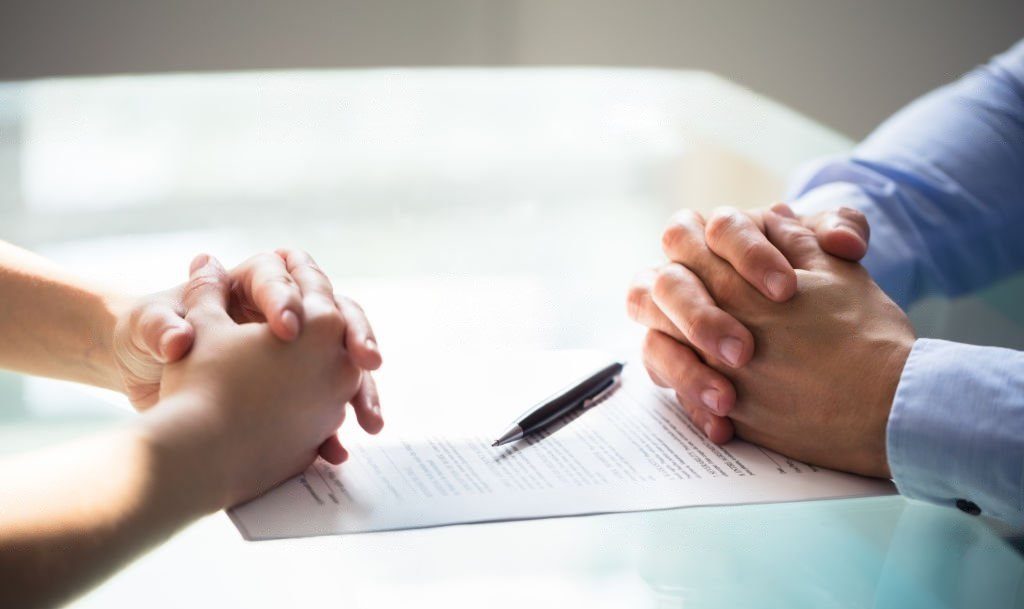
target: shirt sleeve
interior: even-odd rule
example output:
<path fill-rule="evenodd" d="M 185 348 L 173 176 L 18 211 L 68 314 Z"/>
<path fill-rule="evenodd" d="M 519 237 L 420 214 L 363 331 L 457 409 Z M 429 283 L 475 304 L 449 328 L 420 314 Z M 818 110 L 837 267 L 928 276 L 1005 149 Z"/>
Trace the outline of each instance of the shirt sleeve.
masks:
<path fill-rule="evenodd" d="M 901 376 L 887 428 L 887 456 L 894 480 L 901 493 L 909 497 L 950 505 L 975 504 L 984 513 L 1018 526 L 1024 525 L 1024 365 L 1024 353 L 1001 348 L 976 346 L 931 339 L 918 339 L 915 344 Z"/>
<path fill-rule="evenodd" d="M 869 251 L 863 262 L 881 287 L 903 308 L 931 292 L 954 296 L 974 291 L 1024 267 L 1024 113 L 1024 40 L 1013 48 L 955 82 L 919 99 L 884 123 L 848 157 L 827 159 L 799 174 L 790 194 L 798 213 L 811 213 L 843 206 L 858 208 L 867 216 L 872 233 Z"/>
<path fill-rule="evenodd" d="M 973 292 L 1024 267 L 1024 41 L 954 83 L 919 99 L 884 123 L 848 157 L 823 160 L 799 176 L 790 197 L 799 213 L 821 212 L 842 205 L 859 209 L 867 216 L 872 233 L 865 265 L 882 288 L 904 308 L 932 292 L 952 296 Z M 991 515 L 1021 527 L 1024 519 L 1024 352 L 976 346 L 919 338 L 904 367 L 887 424 L 887 457 L 896 484 L 903 495 Z"/>

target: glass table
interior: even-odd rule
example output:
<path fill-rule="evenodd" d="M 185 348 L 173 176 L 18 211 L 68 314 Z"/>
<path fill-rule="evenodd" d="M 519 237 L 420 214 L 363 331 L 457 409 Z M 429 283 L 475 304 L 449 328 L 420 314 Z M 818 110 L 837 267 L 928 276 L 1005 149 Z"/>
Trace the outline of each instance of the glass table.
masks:
<path fill-rule="evenodd" d="M 387 419 L 398 424 L 414 409 L 444 408 L 442 390 L 465 370 L 458 362 L 497 354 L 585 348 L 634 357 L 643 331 L 626 320 L 623 295 L 633 273 L 660 261 L 659 230 L 676 208 L 763 205 L 782 197 L 784 179 L 804 160 L 848 150 L 853 143 L 765 98 L 706 73 L 645 70 L 563 69 L 388 69 L 88 78 L 0 84 L 0 238 L 31 248 L 91 277 L 143 293 L 181 282 L 194 253 L 209 251 L 230 265 L 257 251 L 295 245 L 311 251 L 342 291 L 363 303 L 376 327 L 386 362 L 380 378 Z M 245 543 L 222 513 L 197 522 L 75 603 L 74 607 L 289 606 L 331 603 L 351 607 L 463 606 L 714 607 L 1005 607 L 1021 605 L 1024 561 L 991 523 L 952 510 L 890 498 L 680 510 L 446 527 L 426 530 L 255 543 Z M 25 450 L 113 425 L 132 415 L 123 399 L 102 391 L 3 373 L 0 377 L 0 452 Z M 1010 282 L 972 301 L 927 304 L 914 313 L 918 326 L 941 335 L 958 310 L 983 311 L 982 332 L 1015 345 L 1024 335 L 1009 306 L 1016 284 Z M 411 399 L 405 379 L 417 374 L 425 397 Z"/>

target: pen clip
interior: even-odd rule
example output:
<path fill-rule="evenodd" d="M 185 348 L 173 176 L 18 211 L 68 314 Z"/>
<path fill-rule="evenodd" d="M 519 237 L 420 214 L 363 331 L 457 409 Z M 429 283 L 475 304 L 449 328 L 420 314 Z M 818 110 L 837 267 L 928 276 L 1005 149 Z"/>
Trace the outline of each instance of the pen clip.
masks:
<path fill-rule="evenodd" d="M 583 410 L 589 409 L 608 398 L 613 392 L 621 386 L 621 374 L 613 379 L 602 389 L 596 394 L 594 396 L 583 401 L 581 408 Z"/>

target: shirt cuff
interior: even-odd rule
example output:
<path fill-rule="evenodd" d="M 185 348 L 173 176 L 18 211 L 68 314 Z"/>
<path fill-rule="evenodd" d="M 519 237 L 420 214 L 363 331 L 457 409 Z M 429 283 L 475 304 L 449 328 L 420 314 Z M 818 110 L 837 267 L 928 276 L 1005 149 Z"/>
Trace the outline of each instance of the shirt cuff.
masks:
<path fill-rule="evenodd" d="M 895 396 L 887 427 L 887 457 L 896 487 L 905 496 L 983 513 L 1017 525 L 1024 523 L 1024 477 L 1024 353 L 1006 349 L 968 345 L 933 339 L 917 339 L 905 365 Z"/>

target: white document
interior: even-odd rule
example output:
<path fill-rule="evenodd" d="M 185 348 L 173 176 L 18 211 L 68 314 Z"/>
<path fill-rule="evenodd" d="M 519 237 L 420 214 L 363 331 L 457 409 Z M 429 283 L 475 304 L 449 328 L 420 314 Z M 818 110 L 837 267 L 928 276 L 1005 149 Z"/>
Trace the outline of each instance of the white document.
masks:
<path fill-rule="evenodd" d="M 627 366 L 621 387 L 605 401 L 549 432 L 498 448 L 489 445 L 518 412 L 503 419 L 492 414 L 490 428 L 475 437 L 450 437 L 440 430 L 416 437 L 370 437 L 346 442 L 353 457 L 337 468 L 319 460 L 303 474 L 254 500 L 230 510 L 231 517 L 245 538 L 251 540 L 380 531 L 476 522 L 646 510 L 692 506 L 774 502 L 893 494 L 892 483 L 812 467 L 737 439 L 725 446 L 713 445 L 689 422 L 672 394 L 653 385 L 638 364 Z M 488 401 L 481 395 L 477 404 L 463 405 L 479 412 Z"/>

